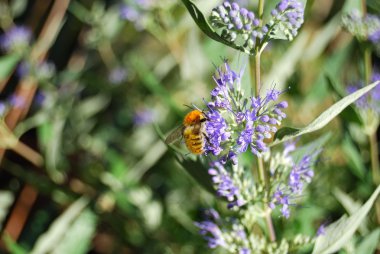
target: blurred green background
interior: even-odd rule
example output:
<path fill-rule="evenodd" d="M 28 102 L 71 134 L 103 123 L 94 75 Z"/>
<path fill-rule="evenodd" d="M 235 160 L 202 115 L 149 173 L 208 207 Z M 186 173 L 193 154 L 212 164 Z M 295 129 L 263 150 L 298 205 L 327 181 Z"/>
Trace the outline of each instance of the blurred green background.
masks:
<path fill-rule="evenodd" d="M 251 76 L 246 56 L 204 36 L 179 0 L 100 1 L 90 0 L 20 0 L 4 1 L 0 2 L 0 23 L 3 34 L 14 26 L 23 26 L 30 29 L 33 38 L 19 51 L 3 52 L 0 58 L 0 99 L 5 108 L 1 115 L 0 225 L 1 235 L 0 253 L 205 253 L 209 252 L 193 221 L 199 219 L 203 209 L 211 206 L 226 207 L 193 180 L 175 160 L 174 152 L 169 150 L 160 137 L 161 132 L 165 134 L 180 124 L 182 118 L 189 109 L 183 104 L 204 107 L 203 98 L 207 99 L 214 84 L 212 75 L 223 58 L 229 58 L 235 71 L 245 67 L 245 75 Z M 280 89 L 288 89 L 284 96 L 290 102 L 284 125 L 300 127 L 306 125 L 340 97 L 336 90 L 362 78 L 363 73 L 360 46 L 341 26 L 342 11 L 361 7 L 356 1 L 309 0 L 306 5 L 305 22 L 297 38 L 291 43 L 275 42 L 268 46 L 262 57 L 263 91 L 274 84 Z M 369 166 L 368 144 L 351 111 L 346 112 L 318 133 L 304 137 L 300 143 L 306 142 L 330 131 L 334 134 L 324 150 L 322 162 L 317 166 L 315 178 L 295 216 L 285 223 L 281 218 L 275 221 L 279 234 L 285 236 L 301 232 L 313 236 L 321 223 L 335 220 L 345 212 L 344 196 L 339 200 L 339 188 L 357 200 L 366 200 L 373 190 Z M 200 0 L 195 3 L 206 14 L 220 2 Z M 368 12 L 379 13 L 380 7 L 377 0 L 367 0 Z M 239 1 L 254 10 L 258 1 Z M 372 60 L 376 66 L 380 60 L 374 55 Z M 268 11 L 275 1 L 267 1 Z M 29 71 L 21 71 L 26 62 Z M 184 147 L 179 145 L 183 154 L 187 153 Z M 16 104 L 13 98 L 18 98 L 21 102 Z"/>

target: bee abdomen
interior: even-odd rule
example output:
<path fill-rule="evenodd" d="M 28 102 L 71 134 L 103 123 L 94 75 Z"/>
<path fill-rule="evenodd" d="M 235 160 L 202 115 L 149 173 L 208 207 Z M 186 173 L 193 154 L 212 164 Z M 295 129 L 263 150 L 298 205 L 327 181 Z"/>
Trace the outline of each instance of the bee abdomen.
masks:
<path fill-rule="evenodd" d="M 192 153 L 197 154 L 203 154 L 204 152 L 204 145 L 205 143 L 203 137 L 200 135 L 196 135 L 192 134 L 194 135 L 189 135 L 189 136 L 185 141 L 187 147 Z"/>

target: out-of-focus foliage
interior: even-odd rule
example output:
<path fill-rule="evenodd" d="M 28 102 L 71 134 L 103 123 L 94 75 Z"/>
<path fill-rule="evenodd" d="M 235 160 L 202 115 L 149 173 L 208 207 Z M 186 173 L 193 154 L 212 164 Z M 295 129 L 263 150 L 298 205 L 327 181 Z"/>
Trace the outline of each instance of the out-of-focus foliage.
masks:
<path fill-rule="evenodd" d="M 0 205 L 1 253 L 210 253 L 193 222 L 200 219 L 204 207 L 217 206 L 222 210 L 226 207 L 193 178 L 205 177 L 195 157 L 189 154 L 181 142 L 176 147 L 169 147 L 162 141 L 165 135 L 180 124 L 191 104 L 204 108 L 203 98 L 208 99 L 210 90 L 214 85 L 212 78 L 215 68 L 227 58 L 235 69 L 246 68 L 242 85 L 246 86 L 253 75 L 245 55 L 207 37 L 197 26 L 182 1 L 126 0 L 53 0 L 39 1 L 14 0 L 0 2 L 1 53 L 0 58 L 0 188 Z M 362 8 L 358 1 L 308 0 L 306 4 L 304 23 L 292 43 L 269 42 L 262 54 L 263 94 L 269 86 L 287 90 L 284 95 L 290 104 L 284 126 L 305 127 L 326 109 L 346 95 L 346 86 L 364 79 L 363 47 L 355 38 L 342 28 L 341 17 L 346 12 Z M 280 217 L 274 220 L 277 236 L 286 237 L 299 233 L 314 236 L 320 224 L 335 221 L 346 212 L 355 219 L 355 210 L 369 198 L 376 188 L 372 178 L 368 138 L 363 131 L 363 118 L 353 105 L 316 133 L 305 136 L 301 143 L 307 143 L 329 131 L 333 133 L 315 170 L 315 176 L 301 207 L 294 207 L 294 216 L 285 222 Z M 374 253 L 379 237 L 378 221 L 373 208 L 363 226 L 340 253 Z M 17 26 L 30 30 L 30 41 L 26 38 L 10 47 L 3 40 Z M 220 1 L 193 1 L 206 17 Z M 380 16 L 378 0 L 367 0 L 367 12 Z M 371 55 L 374 71 L 380 69 L 379 56 Z M 240 1 L 247 8 L 257 9 L 257 1 Z M 188 172 L 181 166 L 185 160 L 192 171 Z M 251 158 L 242 155 L 246 165 L 252 164 Z M 268 10 L 277 3 L 267 0 Z M 336 194 L 338 189 L 349 198 Z"/>

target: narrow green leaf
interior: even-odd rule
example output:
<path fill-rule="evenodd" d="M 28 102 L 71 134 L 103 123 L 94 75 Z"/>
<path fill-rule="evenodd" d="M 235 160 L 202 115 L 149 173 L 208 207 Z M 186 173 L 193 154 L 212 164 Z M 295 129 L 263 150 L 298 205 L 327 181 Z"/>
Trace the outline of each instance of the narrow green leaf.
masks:
<path fill-rule="evenodd" d="M 20 55 L 14 54 L 9 54 L 11 55 L 6 55 L 2 57 L 0 57 L 0 81 L 4 79 L 9 76 L 14 69 L 17 64 L 21 58 Z"/>
<path fill-rule="evenodd" d="M 272 145 L 273 146 L 285 141 L 289 140 L 302 135 L 316 131 L 322 128 L 327 125 L 330 121 L 338 115 L 349 105 L 358 99 L 372 89 L 377 86 L 380 82 L 377 81 L 345 97 L 340 100 L 334 104 L 308 125 L 301 129 L 292 128 L 288 127 L 281 128 L 280 130 L 276 132 L 275 136 L 276 140 Z M 284 130 L 282 129 L 287 128 Z"/>
<path fill-rule="evenodd" d="M 204 16 L 203 14 L 191 0 L 182 0 L 183 3 L 192 17 L 195 22 L 202 31 L 213 40 L 220 42 L 228 46 L 241 51 L 248 54 L 252 53 L 242 47 L 240 47 L 226 40 L 219 35 L 217 33 L 210 25 L 207 20 Z"/>
<path fill-rule="evenodd" d="M 349 217 L 346 215 L 342 216 L 340 219 L 327 227 L 324 235 L 321 235 L 317 238 L 312 254 L 327 254 L 336 252 L 340 249 L 348 242 L 367 215 L 376 199 L 380 191 L 380 185 L 371 196 L 365 204 L 353 214 Z"/>
<path fill-rule="evenodd" d="M 377 228 L 377 229 L 373 231 L 368 235 L 367 235 L 357 248 L 356 251 L 356 253 L 362 253 L 371 254 L 375 253 L 377 246 L 380 240 L 380 228 Z"/>
<path fill-rule="evenodd" d="M 354 174 L 359 178 L 363 180 L 366 173 L 366 170 L 363 158 L 360 154 L 358 150 L 353 143 L 349 135 L 345 135 L 342 145 L 342 148 L 345 154 L 348 161 L 348 165 L 352 172 Z"/>
<path fill-rule="evenodd" d="M 33 254 L 42 254 L 49 253 L 54 250 L 54 249 L 60 242 L 70 226 L 71 223 L 80 215 L 83 210 L 87 205 L 89 201 L 85 198 L 81 198 L 76 201 L 62 214 L 53 222 L 47 232 L 46 232 L 39 237 L 33 249 L 30 253 Z"/>
<path fill-rule="evenodd" d="M 160 82 L 157 78 L 152 71 L 150 71 L 148 67 L 144 61 L 142 61 L 141 57 L 140 57 L 136 55 L 131 55 L 130 58 L 131 61 L 137 74 L 141 80 L 142 84 L 154 94 L 161 97 L 164 100 L 162 101 L 168 105 L 173 111 L 179 115 L 183 116 L 181 111 L 176 104 L 171 95 Z"/>
<path fill-rule="evenodd" d="M 359 210 L 362 205 L 362 203 L 354 200 L 347 194 L 340 190 L 341 189 L 336 188 L 333 192 L 335 197 L 348 213 L 350 215 L 354 214 L 357 210 Z M 361 224 L 359 228 L 359 231 L 363 234 L 368 234 L 367 221 L 368 220 L 364 219 Z"/>

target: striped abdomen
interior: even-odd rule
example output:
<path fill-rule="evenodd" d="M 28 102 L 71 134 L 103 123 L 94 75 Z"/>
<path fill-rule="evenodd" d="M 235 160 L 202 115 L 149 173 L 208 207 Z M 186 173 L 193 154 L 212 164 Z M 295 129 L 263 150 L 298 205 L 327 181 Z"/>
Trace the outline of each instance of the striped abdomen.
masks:
<path fill-rule="evenodd" d="M 196 124 L 188 126 L 184 128 L 183 135 L 186 145 L 190 152 L 197 155 L 202 154 L 204 153 L 205 141 L 205 139 L 202 132 L 201 123 Z"/>

